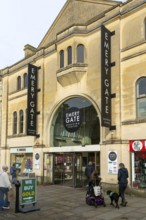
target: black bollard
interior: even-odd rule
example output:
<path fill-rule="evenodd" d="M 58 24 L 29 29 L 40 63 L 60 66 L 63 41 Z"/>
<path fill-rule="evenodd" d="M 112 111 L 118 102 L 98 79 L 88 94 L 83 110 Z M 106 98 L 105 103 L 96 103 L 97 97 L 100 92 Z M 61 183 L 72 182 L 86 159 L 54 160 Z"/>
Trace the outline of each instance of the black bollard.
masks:
<path fill-rule="evenodd" d="M 19 211 L 19 189 L 20 185 L 21 185 L 19 181 L 17 180 L 15 184 L 16 190 L 16 194 L 15 207 L 15 213 L 18 213 Z"/>

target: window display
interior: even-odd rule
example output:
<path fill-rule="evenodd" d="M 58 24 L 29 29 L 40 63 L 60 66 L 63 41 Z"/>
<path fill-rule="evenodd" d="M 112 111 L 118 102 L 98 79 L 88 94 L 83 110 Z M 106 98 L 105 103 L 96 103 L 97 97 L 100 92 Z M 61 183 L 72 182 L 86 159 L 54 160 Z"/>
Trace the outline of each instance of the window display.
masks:
<path fill-rule="evenodd" d="M 17 153 L 19 154 L 11 154 L 11 158 L 12 164 L 15 163 L 16 165 L 17 170 L 17 174 L 19 175 L 23 173 L 28 173 L 32 172 L 33 166 L 33 154 L 31 153 L 21 154 Z"/>
<path fill-rule="evenodd" d="M 145 189 L 146 187 L 146 140 L 130 140 L 129 143 L 129 149 L 131 153 L 132 171 L 132 187 L 140 189 Z"/>
<path fill-rule="evenodd" d="M 135 177 L 135 181 L 133 183 L 133 187 L 144 188 L 146 188 L 146 153 L 138 152 L 136 152 L 135 155 L 134 169 Z"/>

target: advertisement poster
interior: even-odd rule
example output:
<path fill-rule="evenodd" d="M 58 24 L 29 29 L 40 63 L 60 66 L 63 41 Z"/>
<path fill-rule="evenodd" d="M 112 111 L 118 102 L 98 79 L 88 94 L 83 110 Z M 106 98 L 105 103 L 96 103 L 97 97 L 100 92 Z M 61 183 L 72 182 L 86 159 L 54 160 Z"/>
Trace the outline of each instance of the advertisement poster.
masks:
<path fill-rule="evenodd" d="M 36 179 L 34 178 L 32 179 L 22 179 L 21 182 L 21 188 L 20 199 L 19 197 L 20 201 L 21 206 L 22 205 L 36 203 L 37 198 L 36 193 Z"/>
<path fill-rule="evenodd" d="M 118 172 L 118 163 L 117 152 L 115 151 L 109 151 L 108 154 L 108 173 L 111 174 L 117 174 Z"/>
<path fill-rule="evenodd" d="M 35 159 L 34 166 L 35 164 L 35 169 L 39 170 L 40 168 L 40 155 L 41 154 L 37 153 L 35 155 Z"/>

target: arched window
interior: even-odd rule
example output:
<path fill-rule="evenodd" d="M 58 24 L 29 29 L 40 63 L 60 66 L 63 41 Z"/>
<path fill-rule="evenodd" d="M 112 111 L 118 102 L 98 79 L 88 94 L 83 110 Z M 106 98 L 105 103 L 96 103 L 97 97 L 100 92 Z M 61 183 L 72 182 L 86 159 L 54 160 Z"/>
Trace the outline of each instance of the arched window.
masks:
<path fill-rule="evenodd" d="M 84 45 L 80 44 L 77 46 L 77 63 L 84 63 Z"/>
<path fill-rule="evenodd" d="M 13 114 L 13 134 L 17 134 L 17 113 L 16 110 Z"/>
<path fill-rule="evenodd" d="M 64 66 L 64 51 L 62 49 L 60 52 L 60 68 L 63 68 Z"/>
<path fill-rule="evenodd" d="M 23 110 L 20 110 L 19 113 L 19 133 L 23 133 L 23 129 L 24 117 Z"/>
<path fill-rule="evenodd" d="M 54 137 L 52 145 L 57 146 L 63 146 L 90 145 L 99 144 L 100 140 L 100 125 L 99 118 L 97 112 L 91 102 L 85 98 L 81 97 L 77 97 L 66 100 L 59 108 L 54 117 L 52 131 L 52 137 Z M 74 117 L 71 116 L 73 115 Z"/>
<path fill-rule="evenodd" d="M 17 90 L 20 90 L 21 88 L 21 77 L 19 75 L 17 78 Z"/>
<path fill-rule="evenodd" d="M 28 79 L 27 74 L 26 72 L 23 76 L 24 88 L 27 88 L 28 84 Z"/>
<path fill-rule="evenodd" d="M 70 45 L 67 49 L 68 55 L 68 65 L 72 64 L 72 47 Z"/>
<path fill-rule="evenodd" d="M 141 77 L 143 78 L 138 79 L 137 84 L 137 117 L 146 117 L 146 77 Z"/>

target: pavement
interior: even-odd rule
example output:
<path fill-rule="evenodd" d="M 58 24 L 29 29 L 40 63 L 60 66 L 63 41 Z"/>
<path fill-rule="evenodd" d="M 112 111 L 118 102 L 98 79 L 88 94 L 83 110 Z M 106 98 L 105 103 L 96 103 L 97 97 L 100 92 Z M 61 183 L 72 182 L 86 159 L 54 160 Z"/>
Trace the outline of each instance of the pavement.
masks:
<path fill-rule="evenodd" d="M 66 186 L 60 185 L 39 185 L 37 188 L 37 206 L 41 210 L 24 213 L 21 212 L 15 213 L 15 188 L 13 188 L 14 195 L 10 197 L 11 205 L 10 210 L 5 210 L 0 212 L 0 220 L 32 220 L 146 220 L 146 198 L 125 195 L 128 202 L 127 206 L 125 207 L 120 206 L 120 209 L 115 208 L 110 205 L 110 200 L 108 196 L 104 193 L 105 203 L 106 201 L 106 207 L 102 206 L 98 206 L 96 209 L 94 206 L 88 206 L 85 201 L 86 188 L 74 188 Z"/>

